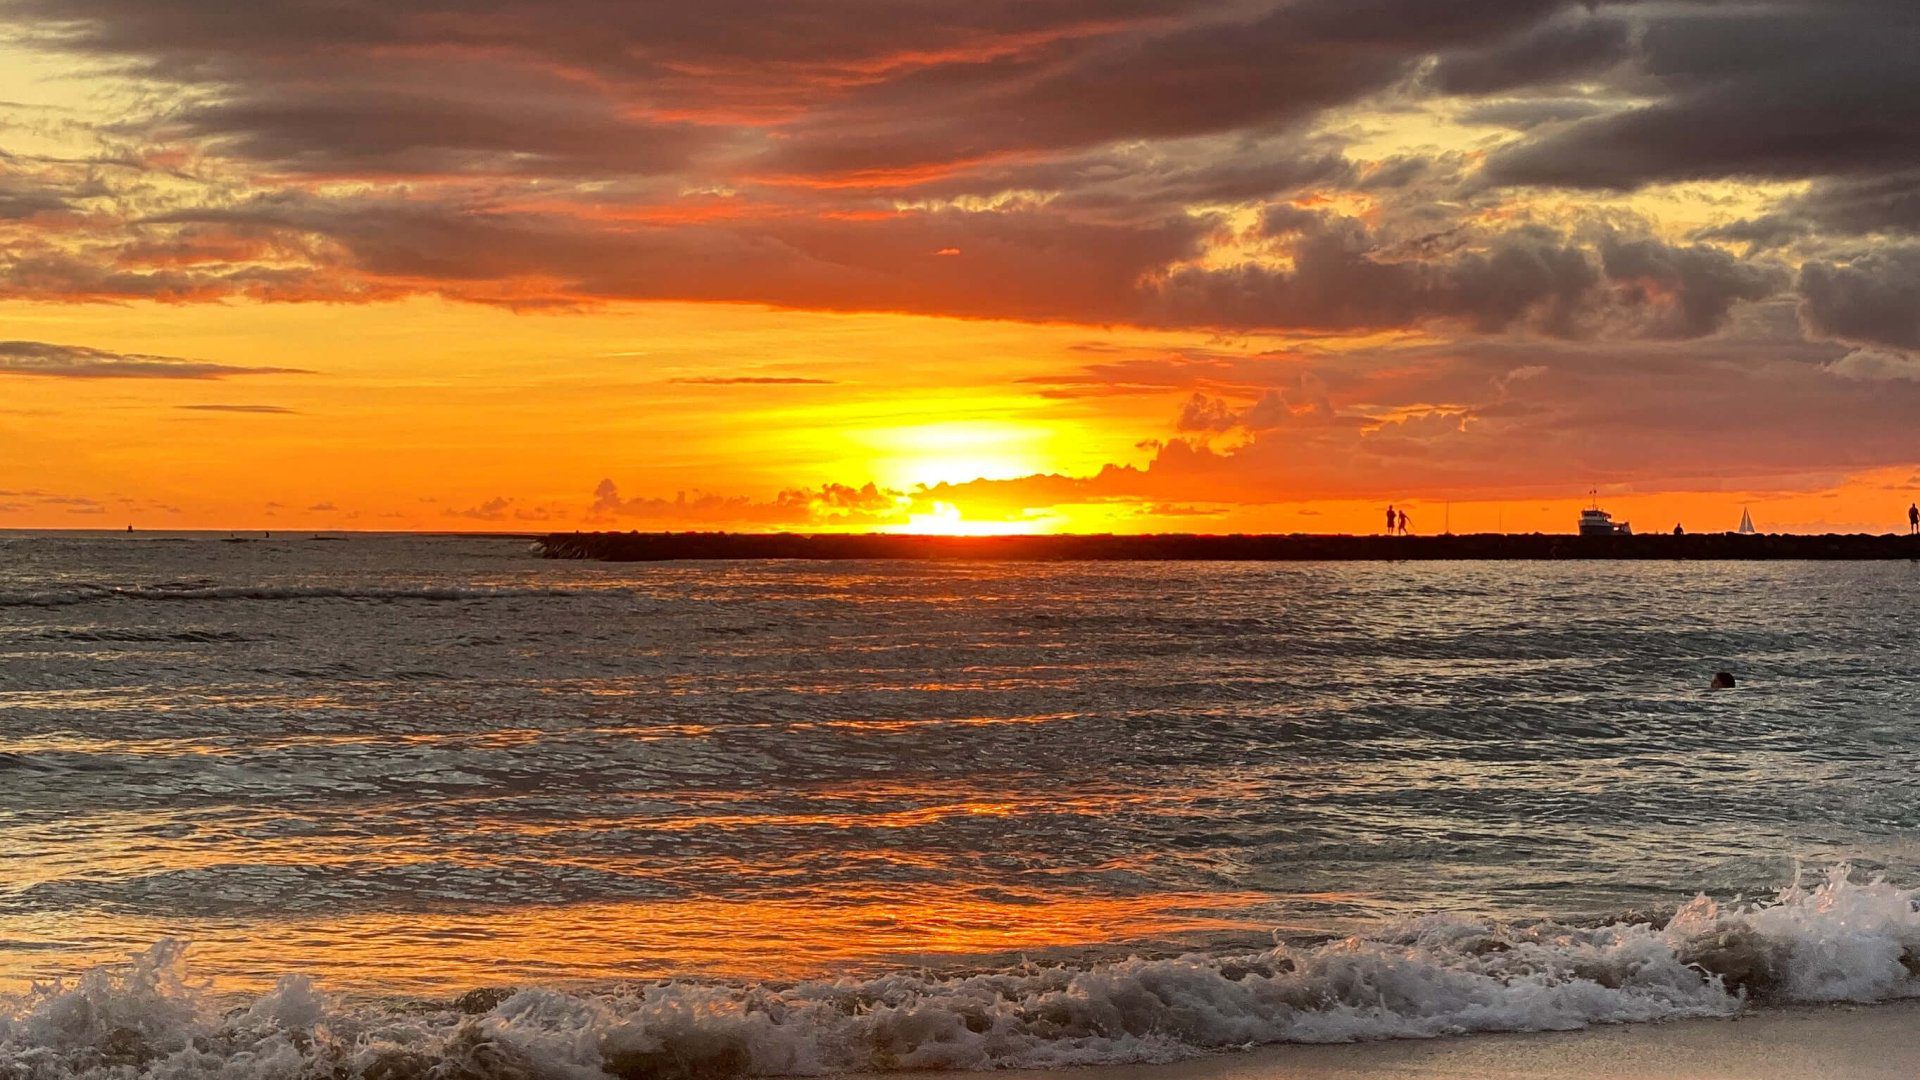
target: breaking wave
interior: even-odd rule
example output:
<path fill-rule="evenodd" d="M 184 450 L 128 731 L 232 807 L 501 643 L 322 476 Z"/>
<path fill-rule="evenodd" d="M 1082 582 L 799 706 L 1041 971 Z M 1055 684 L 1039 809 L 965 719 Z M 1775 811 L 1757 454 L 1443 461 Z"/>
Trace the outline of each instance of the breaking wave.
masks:
<path fill-rule="evenodd" d="M 461 601 L 521 597 L 576 596 L 577 590 L 541 587 L 487 586 L 358 586 L 354 585 L 272 586 L 253 585 L 213 586 L 113 586 L 78 584 L 55 589 L 20 592 L 0 592 L 0 607 L 56 607 L 116 600 L 167 602 L 196 601 L 272 601 L 326 599 L 366 601 Z"/>
<path fill-rule="evenodd" d="M 1797 882 L 1768 902 L 1720 904 L 1702 895 L 1665 920 L 1626 920 L 1585 928 L 1549 923 L 1515 926 L 1430 916 L 1368 936 L 1231 956 L 1198 955 L 948 975 L 903 972 L 872 979 L 738 986 L 675 981 L 578 994 L 547 988 L 473 992 L 453 1003 L 344 1006 L 332 1003 L 304 976 L 288 975 L 269 993 L 234 1007 L 191 982 L 180 942 L 165 940 L 126 965 L 94 970 L 69 983 L 41 986 L 0 1006 L 0 1075 L 38 1079 L 220 1076 L 229 1080 L 292 1080 L 309 1077 L 421 1080 L 692 1080 L 898 1069 L 1038 1067 L 1169 1060 L 1209 1051 L 1285 1042 L 1331 1042 L 1503 1031 L 1563 1030 L 1598 1024 L 1729 1015 L 1760 1002 L 1871 1002 L 1920 994 L 1920 894 L 1879 880 L 1854 883 L 1842 866 L 1810 889 Z"/>

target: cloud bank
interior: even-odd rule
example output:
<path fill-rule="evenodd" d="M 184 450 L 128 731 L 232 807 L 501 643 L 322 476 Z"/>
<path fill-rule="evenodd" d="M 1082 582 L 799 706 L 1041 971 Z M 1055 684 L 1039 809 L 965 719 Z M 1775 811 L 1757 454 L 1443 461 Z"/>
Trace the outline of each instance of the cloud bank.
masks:
<path fill-rule="evenodd" d="M 0 154 L 0 299 L 58 303 L 379 303 L 418 295 L 543 311 L 674 300 L 1152 330 L 1206 340 L 1273 339 L 1279 346 L 1098 358 L 1021 384 L 1039 397 L 1082 407 L 1159 395 L 1168 405 L 1140 458 L 1079 475 L 984 481 L 945 493 L 1018 509 L 1078 498 L 1170 506 L 1429 489 L 1521 491 L 1550 477 L 1676 483 L 1739 476 L 1820 476 L 1913 462 L 1910 423 L 1920 406 L 1920 96 L 1920 8 L 1903 0 L 1601 0 L 931 0 L 906 6 L 889 0 L 444 0 L 396 5 L 365 0 L 10 0 L 5 9 L 26 48 L 109 74 L 128 108 L 67 125 L 75 153 Z M 923 494 L 816 481 L 766 496 L 598 494 L 590 512 L 609 521 L 781 523 L 894 518 Z M 218 378 L 289 371 L 32 342 L 0 342 L 0 374 L 71 378 Z M 677 378 L 681 385 L 830 389 L 844 380 L 782 366 L 778 373 Z M 524 508 L 482 500 L 468 516 L 501 521 Z"/>

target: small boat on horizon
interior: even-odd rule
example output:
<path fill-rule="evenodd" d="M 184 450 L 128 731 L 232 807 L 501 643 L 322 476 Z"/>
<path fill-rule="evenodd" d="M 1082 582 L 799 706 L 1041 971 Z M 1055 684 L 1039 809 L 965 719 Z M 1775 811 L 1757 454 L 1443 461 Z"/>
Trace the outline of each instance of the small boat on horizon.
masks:
<path fill-rule="evenodd" d="M 1629 522 L 1613 522 L 1610 513 L 1600 508 L 1596 504 L 1581 512 L 1578 531 L 1581 536 L 1608 536 L 1633 535 Z"/>

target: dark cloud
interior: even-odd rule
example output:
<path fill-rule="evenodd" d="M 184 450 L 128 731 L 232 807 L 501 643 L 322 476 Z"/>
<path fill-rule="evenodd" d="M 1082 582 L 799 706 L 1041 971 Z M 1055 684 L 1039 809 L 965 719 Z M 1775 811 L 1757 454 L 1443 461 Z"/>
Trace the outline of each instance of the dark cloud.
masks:
<path fill-rule="evenodd" d="M 307 90 L 199 105 L 168 117 L 160 131 L 166 135 L 202 138 L 219 151 L 283 170 L 334 175 L 443 175 L 488 174 L 583 177 L 667 173 L 685 168 L 697 151 L 716 142 L 716 133 L 685 123 L 642 123 L 621 115 L 612 103 L 570 95 L 550 100 L 497 87 L 476 88 L 467 100 L 449 101 L 413 89 L 373 90 L 355 84 L 319 98 Z"/>
<path fill-rule="evenodd" d="M 0 221 L 22 221 L 46 214 L 69 212 L 78 208 L 74 193 L 59 190 L 0 173 Z"/>
<path fill-rule="evenodd" d="M 781 219 L 738 225 L 592 227 L 573 218 L 397 201 L 377 203 L 276 196 L 229 208 L 178 212 L 172 222 L 241 224 L 315 236 L 338 248 L 349 267 L 370 279 L 375 290 L 426 281 L 447 295 L 479 300 L 573 302 L 625 299 L 743 301 L 830 310 L 884 310 L 1014 318 L 1078 318 L 1122 322 L 1134 312 L 1138 280 L 1156 268 L 1197 251 L 1210 223 L 1188 218 L 1136 225 L 1077 222 L 1035 210 L 980 213 L 951 210 L 889 214 L 863 220 Z"/>
<path fill-rule="evenodd" d="M 1721 327 L 1736 301 L 1762 299 L 1785 285 L 1785 273 L 1771 266 L 1743 264 L 1719 249 L 1701 245 L 1677 247 L 1649 238 L 1625 239 L 1610 233 L 1593 249 L 1556 231 L 1519 227 L 1465 247 L 1474 237 L 1450 237 L 1449 247 L 1421 244 L 1397 250 L 1355 219 L 1280 207 L 1267 215 L 1266 229 L 1289 246 L 1290 269 L 1252 262 L 1228 269 L 1185 269 L 1170 275 L 1159 298 L 1167 321 L 1227 327 L 1308 328 L 1343 331 L 1409 326 L 1436 320 L 1457 322 L 1486 333 L 1521 325 L 1552 336 L 1576 337 L 1608 332 L 1636 336 L 1700 337 Z"/>
<path fill-rule="evenodd" d="M 1801 315 L 1810 330 L 1820 335 L 1858 343 L 1920 350 L 1920 246 L 1903 246 L 1865 253 L 1847 262 L 1808 261 L 1800 269 Z"/>
<path fill-rule="evenodd" d="M 1609 111 L 1605 105 L 1590 100 L 1574 98 L 1525 98 L 1487 101 L 1473 105 L 1461 112 L 1461 119 L 1466 123 L 1527 129 L 1549 124 L 1585 119 Z"/>
<path fill-rule="evenodd" d="M 1688 338 L 1703 336 L 1721 328 L 1735 302 L 1761 300 L 1780 291 L 1787 284 L 1788 273 L 1775 265 L 1739 261 L 1720 248 L 1704 245 L 1676 246 L 1645 238 L 1630 240 L 1610 236 L 1600 247 L 1604 271 L 1632 309 L 1647 313 L 1641 324 L 1644 336 Z"/>
<path fill-rule="evenodd" d="M 296 410 L 282 406 L 258 404 L 189 404 L 174 407 L 181 410 L 252 414 L 295 414 Z"/>
<path fill-rule="evenodd" d="M 1180 17 L 1207 5 L 1183 0 L 946 0 L 903 7 L 892 0 L 793 0 L 773 7 L 754 0 L 717 0 L 694 7 L 671 0 L 568 0 L 562 19 L 553 4 L 530 0 L 436 0 L 396 6 L 371 0 L 283 0 L 243 5 L 211 5 L 195 0 L 14 0 L 15 17 L 36 20 L 72 48 L 113 56 L 144 55 L 157 73 L 202 67 L 220 75 L 250 71 L 256 66 L 309 64 L 335 53 L 388 49 L 417 54 L 472 54 L 509 61 L 531 58 L 630 79 L 655 78 L 672 65 L 731 75 L 754 73 L 771 82 L 810 71 L 872 75 L 1067 40 L 1109 34 Z"/>
<path fill-rule="evenodd" d="M 914 183 L 888 185 L 903 198 L 951 198 L 1016 192 L 1044 194 L 1053 213 L 1093 214 L 1108 219 L 1143 220 L 1174 213 L 1191 204 L 1237 203 L 1282 197 L 1318 186 L 1341 186 L 1361 180 L 1362 170 L 1329 143 L 1288 137 L 1250 137 L 1240 134 L 1110 146 L 1085 152 L 984 165 Z"/>
<path fill-rule="evenodd" d="M 1541 25 L 1488 46 L 1449 53 L 1440 59 L 1432 74 L 1434 87 L 1447 94 L 1485 94 L 1545 83 L 1560 82 L 1599 71 L 1626 59 L 1632 31 L 1627 20 L 1606 14 L 1579 13 L 1566 20 Z"/>
<path fill-rule="evenodd" d="M 1434 157 L 1403 155 L 1376 162 L 1372 162 L 1354 172 L 1351 184 L 1356 190 L 1394 198 L 1419 184 L 1452 183 L 1458 179 L 1462 159 L 1461 155 Z"/>
<path fill-rule="evenodd" d="M 1911 336 L 1897 317 L 1906 257 L 1882 241 L 1920 231 L 1920 7 L 1891 0 L 1782 0 L 1778 3 L 1364 0 L 749 0 L 438 0 L 401 4 L 368 0 L 9 0 L 8 19 L 26 43 L 109 64 L 140 79 L 142 107 L 100 131 L 97 157 L 67 161 L 0 155 L 0 297 L 72 301 L 372 301 L 422 294 L 531 308 L 663 299 L 1218 330 L 1347 333 L 1412 327 L 1570 339 L 1703 338 L 1787 285 L 1796 258 L 1809 331 L 1889 347 Z M 1580 206 L 1531 212 L 1501 185 L 1628 189 L 1675 179 L 1807 179 L 1806 192 L 1680 243 Z M 1426 107 L 1504 129 L 1480 145 L 1363 160 L 1355 117 Z M 2 360 L 8 373 L 198 377 L 270 370 L 83 351 Z M 1049 394 L 1124 392 L 1118 385 L 1051 385 Z"/>
<path fill-rule="evenodd" d="M 0 375 L 18 375 L 78 379 L 125 378 L 171 379 L 217 379 L 242 375 L 279 374 L 309 374 L 303 369 L 230 365 L 153 355 L 122 353 L 93 348 L 28 341 L 0 341 Z"/>
<path fill-rule="evenodd" d="M 270 0 L 241 9 L 186 0 L 14 0 L 8 15 L 40 43 L 129 63 L 149 78 L 195 91 L 182 105 L 154 118 L 149 135 L 196 138 L 229 154 L 288 171 L 537 175 L 578 179 L 680 173 L 724 161 L 753 177 L 880 176 L 1126 143 L 1284 126 L 1382 89 L 1413 73 L 1430 53 L 1502 41 L 1569 7 L 1567 0 L 1485 0 L 1469 5 L 1435 5 L 1422 0 L 1045 0 L 937 0 L 905 6 L 883 0 L 795 0 L 772 7 L 747 0 L 692 6 L 667 0 L 568 0 L 562 7 L 532 0 L 447 0 L 394 6 L 367 0 Z"/>
<path fill-rule="evenodd" d="M 0 148 L 0 227 L 58 216 L 83 214 L 90 201 L 107 196 L 111 191 L 98 174 L 97 168 L 89 164 L 12 153 Z M 20 107 L 0 105 L 0 110 Z"/>
<path fill-rule="evenodd" d="M 1628 84 L 1657 101 L 1588 120 L 1497 152 L 1487 163 L 1488 176 L 1499 183 L 1630 189 L 1651 182 L 1731 177 L 1785 179 L 1906 169 L 1920 163 L 1920 67 L 1912 63 L 1912 43 L 1920 38 L 1920 7 L 1881 0 L 1824 0 L 1818 3 L 1650 8 L 1637 51 L 1638 84 Z"/>
<path fill-rule="evenodd" d="M 1760 217 L 1735 221 L 1701 230 L 1695 238 L 1747 245 L 1756 253 L 1774 251 L 1810 236 L 1814 230 L 1808 222 L 1782 214 L 1767 214 Z"/>
<path fill-rule="evenodd" d="M 1199 253 L 1218 221 L 1198 216 L 1128 224 L 1073 220 L 1040 208 L 908 211 L 849 221 L 806 218 L 682 226 L 587 227 L 573 218 L 393 200 L 377 204 L 280 195 L 222 209 L 176 212 L 165 221 L 291 234 L 285 246 L 328 247 L 375 292 L 429 282 L 447 296 L 506 303 L 576 303 L 623 299 L 750 301 L 825 310 L 881 310 L 988 317 L 1253 329 L 1363 330 L 1449 320 L 1482 333 L 1523 326 L 1560 337 L 1610 332 L 1658 336 L 1698 336 L 1719 327 L 1735 301 L 1759 299 L 1785 282 L 1770 264 L 1743 264 L 1716 248 L 1613 236 L 1597 245 L 1534 226 L 1484 234 L 1459 230 L 1401 241 L 1386 240 L 1354 218 L 1281 206 L 1268 210 L 1262 233 L 1290 257 L 1290 269 L 1259 261 L 1221 268 L 1186 267 L 1157 278 L 1160 268 Z"/>
<path fill-rule="evenodd" d="M 1098 70 L 1100 55 L 1182 37 L 1193 15 L 1232 6 L 1180 0 L 1049 0 L 1043 3 L 942 1 L 904 6 L 879 0 L 800 0 L 771 7 L 747 0 L 692 6 L 670 0 L 568 0 L 563 9 L 535 0 L 446 0 L 397 6 L 366 0 L 275 0 L 228 11 L 190 0 L 19 0 L 9 15 L 67 49 L 134 62 L 150 77 L 217 91 L 166 118 L 181 132 L 212 139 L 233 152 L 301 171 L 334 172 L 357 165 L 387 174 L 417 170 L 539 172 L 572 176 L 670 172 L 723 135 L 739 135 L 746 150 L 759 141 L 727 124 L 774 125 L 830 142 L 858 143 L 863 119 L 907 98 L 932 127 L 982 100 L 959 101 L 953 91 L 969 86 L 982 98 L 1009 97 L 1008 88 L 1083 66 Z"/>
<path fill-rule="evenodd" d="M 80 252 L 45 249 L 14 253 L 0 247 L 0 297 L 77 302 L 139 299 L 166 302 L 202 302 L 243 298 L 267 302 L 331 301 L 342 302 L 390 299 L 404 291 L 342 275 L 325 267 L 216 263 L 155 269 L 127 267 L 120 260 L 140 247 L 135 244 L 119 247 L 98 247 Z"/>
<path fill-rule="evenodd" d="M 1354 101 L 1406 77 L 1433 50 L 1526 27 L 1565 5 L 1558 0 L 1489 0 L 1469 5 L 1436 5 L 1415 0 L 1300 0 L 1262 10 L 1215 4 L 1208 17 L 1100 41 L 1045 65 L 1008 63 L 918 72 L 824 110 L 768 159 L 772 170 L 803 173 L 860 173 L 993 158 L 1000 155 L 1078 149 L 1123 140 L 1179 138 L 1246 128 L 1270 128 L 1305 120 L 1321 109 Z"/>
<path fill-rule="evenodd" d="M 1787 201 L 1779 215 L 1772 219 L 1791 223 L 1802 231 L 1859 235 L 1883 232 L 1904 235 L 1920 234 L 1920 169 L 1887 174 L 1836 178 L 1816 182 L 1805 195 Z"/>

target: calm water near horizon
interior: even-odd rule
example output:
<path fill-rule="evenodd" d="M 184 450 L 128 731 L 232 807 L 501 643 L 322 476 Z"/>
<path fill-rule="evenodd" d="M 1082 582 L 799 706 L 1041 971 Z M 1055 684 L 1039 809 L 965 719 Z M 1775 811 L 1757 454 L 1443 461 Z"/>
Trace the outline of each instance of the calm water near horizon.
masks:
<path fill-rule="evenodd" d="M 1393 563 L 1297 564 L 568 563 L 531 558 L 525 540 L 357 536 L 343 541 L 2 535 L 0 559 L 0 990 L 118 960 L 173 939 L 137 967 L 211 981 L 211 996 L 271 1013 L 328 993 L 336 1030 L 389 1031 L 400 1002 L 445 1001 L 482 986 L 527 989 L 483 1020 L 516 1047 L 563 1030 L 696 1030 L 737 1049 L 730 1072 L 1129 1060 L 1277 1039 L 1545 1026 L 1537 992 L 1586 1021 L 1725 1011 L 1690 972 L 1719 972 L 1662 920 L 1696 895 L 1771 897 L 1802 863 L 1920 885 L 1920 568 L 1910 563 Z M 1906 995 L 1898 965 L 1920 950 L 1910 893 L 1838 887 L 1802 906 L 1701 916 L 1718 933 L 1732 920 L 1778 942 L 1785 999 Z M 1281 984 L 1232 1024 L 1177 1009 L 1149 1023 L 1126 1020 L 1128 994 L 1177 999 L 1176 983 L 1211 1002 Z M 1547 963 L 1493 971 L 1489 957 L 1546 949 L 1576 982 L 1593 955 L 1624 965 L 1576 1002 Z M 1860 955 L 1815 978 L 1794 947 L 1840 940 L 1817 912 L 1843 910 Z M 1112 992 L 1104 1022 L 1065 1007 Z M 454 1015 L 419 1036 L 448 1054 Z M 1498 951 L 1459 945 L 1467 932 L 1503 935 Z M 1655 980 L 1644 951 L 1658 939 L 1671 954 Z M 1742 680 L 1733 693 L 1705 689 L 1721 667 Z"/>

